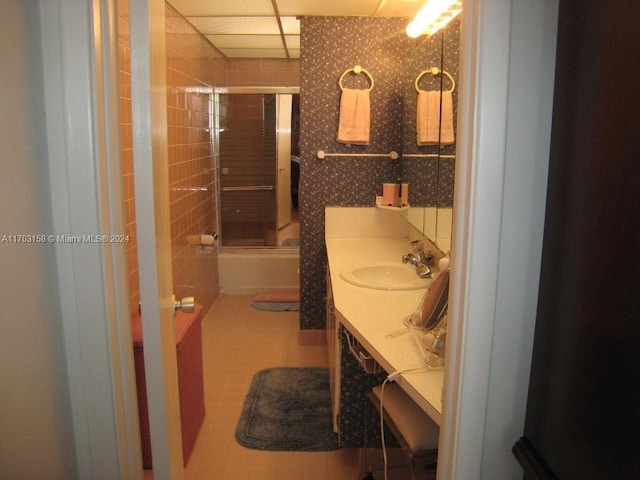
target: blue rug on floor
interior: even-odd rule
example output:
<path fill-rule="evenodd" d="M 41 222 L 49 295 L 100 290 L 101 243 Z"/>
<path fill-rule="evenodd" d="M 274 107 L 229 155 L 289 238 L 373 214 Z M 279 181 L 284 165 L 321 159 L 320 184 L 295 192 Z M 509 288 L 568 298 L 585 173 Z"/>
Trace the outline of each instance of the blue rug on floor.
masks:
<path fill-rule="evenodd" d="M 338 448 L 337 434 L 333 432 L 331 408 L 331 398 L 328 369 L 319 367 L 279 367 L 260 371 L 254 377 L 245 401 L 240 419 L 236 429 L 235 436 L 239 444 L 251 449 L 277 451 L 330 451 Z"/>

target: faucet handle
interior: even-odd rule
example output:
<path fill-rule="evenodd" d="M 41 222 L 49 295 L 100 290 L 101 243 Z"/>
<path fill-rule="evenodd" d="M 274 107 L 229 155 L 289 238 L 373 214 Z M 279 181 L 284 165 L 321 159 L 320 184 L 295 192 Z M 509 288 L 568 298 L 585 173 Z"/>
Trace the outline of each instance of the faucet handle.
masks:
<path fill-rule="evenodd" d="M 413 240 L 415 241 L 411 241 L 409 245 L 411 248 L 412 253 L 416 256 L 420 258 L 422 258 L 423 252 L 423 245 L 422 241 L 418 240 Z"/>
<path fill-rule="evenodd" d="M 412 249 L 412 253 L 421 261 L 425 264 L 431 261 L 434 257 L 431 251 L 425 253 L 422 241 L 418 240 L 415 240 L 409 243 Z"/>

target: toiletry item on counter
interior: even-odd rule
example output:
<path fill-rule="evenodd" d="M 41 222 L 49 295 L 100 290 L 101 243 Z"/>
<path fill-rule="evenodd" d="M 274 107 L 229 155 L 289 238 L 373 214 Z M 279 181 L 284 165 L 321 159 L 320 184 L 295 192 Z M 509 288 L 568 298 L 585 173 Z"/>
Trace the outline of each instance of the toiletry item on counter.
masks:
<path fill-rule="evenodd" d="M 400 185 L 396 183 L 383 183 L 383 205 L 387 206 L 400 207 Z"/>
<path fill-rule="evenodd" d="M 383 183 L 383 187 L 382 204 L 385 206 L 399 207 L 408 206 L 408 197 L 409 183 Z"/>
<path fill-rule="evenodd" d="M 403 206 L 408 206 L 409 204 L 408 200 L 409 192 L 409 184 L 407 183 L 401 183 L 400 190 L 400 205 Z"/>
<path fill-rule="evenodd" d="M 449 256 L 443 256 L 438 262 L 438 266 L 440 271 L 444 271 L 449 268 L 450 260 Z"/>

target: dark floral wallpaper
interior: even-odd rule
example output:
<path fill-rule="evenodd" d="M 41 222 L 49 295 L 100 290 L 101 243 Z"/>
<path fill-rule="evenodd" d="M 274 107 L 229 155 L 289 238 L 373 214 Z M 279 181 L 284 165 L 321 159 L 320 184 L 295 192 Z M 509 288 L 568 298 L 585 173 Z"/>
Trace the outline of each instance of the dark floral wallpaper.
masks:
<path fill-rule="evenodd" d="M 393 150 L 400 151 L 402 136 L 403 107 L 402 96 L 403 63 L 410 46 L 409 39 L 404 32 L 406 20 L 389 18 L 347 17 L 307 17 L 301 19 L 301 144 L 300 202 L 301 216 L 301 253 L 300 257 L 301 279 L 301 329 L 325 329 L 324 278 L 326 255 L 324 244 L 324 206 L 374 206 L 376 194 L 381 195 L 381 183 L 397 180 L 401 173 L 401 161 L 383 158 L 349 157 L 328 157 L 322 160 L 317 158 L 317 150 L 323 150 L 327 153 L 386 153 Z M 371 112 L 370 142 L 368 146 L 354 145 L 349 147 L 336 141 L 341 91 L 338 82 L 343 72 L 358 65 L 368 70 L 375 82 L 374 89 L 370 92 Z M 348 74 L 343 81 L 345 88 L 368 88 L 369 84 L 365 75 Z"/>
<path fill-rule="evenodd" d="M 407 84 L 412 85 L 415 78 L 410 68 L 425 69 L 433 65 L 428 59 L 422 64 L 420 60 L 427 50 L 442 51 L 442 41 L 440 37 L 424 42 L 424 38 L 411 39 L 404 33 L 408 19 L 364 17 L 303 17 L 301 21 L 301 59 L 300 68 L 301 114 L 299 203 L 301 215 L 300 278 L 301 302 L 300 329 L 325 329 L 325 281 L 326 255 L 324 243 L 324 206 L 375 206 L 375 196 L 381 194 L 381 183 L 402 180 L 411 182 L 409 203 L 426 205 L 434 201 L 439 170 L 437 161 L 420 159 L 400 160 L 372 157 L 336 157 L 316 158 L 319 150 L 331 153 L 379 154 L 394 151 L 402 154 L 406 122 L 415 122 L 414 108 L 407 96 Z M 372 75 L 376 86 L 370 91 L 370 145 L 345 145 L 336 141 L 341 91 L 338 82 L 341 74 L 359 64 Z M 365 75 L 350 73 L 343 79 L 345 88 L 369 88 L 369 82 Z M 457 55 L 454 65 L 445 68 L 457 77 Z M 404 115 L 409 107 L 412 114 Z"/>

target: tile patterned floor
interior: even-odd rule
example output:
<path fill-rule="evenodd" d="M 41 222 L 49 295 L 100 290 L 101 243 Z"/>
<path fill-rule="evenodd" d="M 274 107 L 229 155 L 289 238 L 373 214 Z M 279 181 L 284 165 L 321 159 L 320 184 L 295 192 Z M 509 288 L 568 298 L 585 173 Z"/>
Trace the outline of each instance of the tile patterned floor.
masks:
<path fill-rule="evenodd" d="M 358 449 L 345 449 L 329 452 L 270 452 L 247 449 L 235 442 L 234 432 L 250 382 L 256 372 L 264 368 L 280 366 L 327 366 L 326 347 L 298 345 L 299 312 L 268 312 L 256 310 L 250 306 L 251 296 L 219 296 L 203 323 L 203 343 L 205 394 L 207 414 L 192 455 L 185 471 L 185 480 L 355 480 L 359 478 Z"/>

